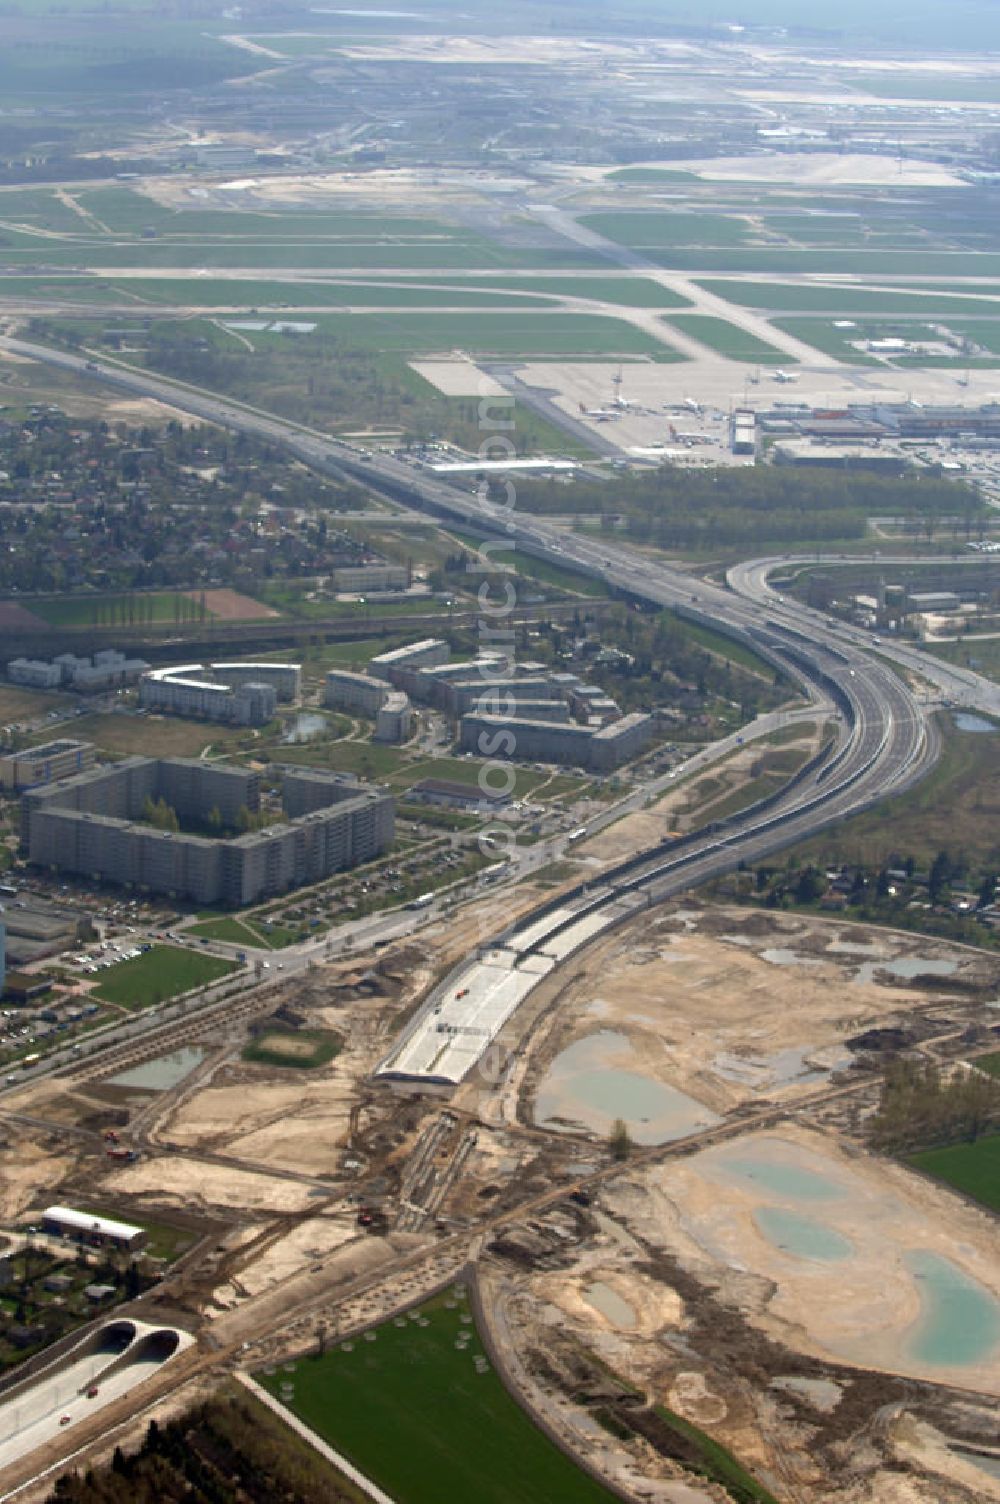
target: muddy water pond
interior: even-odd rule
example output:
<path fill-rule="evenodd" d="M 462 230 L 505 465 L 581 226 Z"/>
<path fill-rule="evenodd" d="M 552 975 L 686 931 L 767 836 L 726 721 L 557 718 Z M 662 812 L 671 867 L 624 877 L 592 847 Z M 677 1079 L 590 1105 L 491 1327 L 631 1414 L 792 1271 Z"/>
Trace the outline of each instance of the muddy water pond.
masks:
<path fill-rule="evenodd" d="M 890 960 L 863 963 L 854 974 L 852 980 L 859 983 L 869 984 L 876 980 L 875 973 L 879 970 L 883 970 L 900 979 L 909 980 L 922 975 L 949 977 L 957 970 L 957 961 L 913 956 Z"/>
<path fill-rule="evenodd" d="M 643 1062 L 626 1035 L 605 1029 L 576 1041 L 557 1056 L 540 1084 L 535 1103 L 535 1123 L 558 1132 L 583 1129 L 606 1138 L 617 1118 L 623 1119 L 634 1142 L 645 1145 L 662 1143 L 718 1122 L 717 1116 L 693 1098 L 621 1062 L 634 1060 L 637 1067 Z"/>
<path fill-rule="evenodd" d="M 619 1327 L 628 1329 L 636 1327 L 636 1313 L 632 1306 L 609 1285 L 601 1281 L 596 1281 L 585 1288 L 583 1293 L 588 1303 L 613 1324 Z"/>
<path fill-rule="evenodd" d="M 109 1079 L 108 1084 L 156 1092 L 169 1090 L 178 1084 L 205 1059 L 205 1050 L 192 1046 L 179 1049 L 169 1054 L 144 1062 Z"/>

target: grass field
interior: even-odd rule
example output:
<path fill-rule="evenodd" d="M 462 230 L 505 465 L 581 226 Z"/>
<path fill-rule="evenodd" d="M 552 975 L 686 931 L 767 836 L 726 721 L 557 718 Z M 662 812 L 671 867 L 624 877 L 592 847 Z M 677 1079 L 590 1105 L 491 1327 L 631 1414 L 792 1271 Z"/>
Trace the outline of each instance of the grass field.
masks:
<path fill-rule="evenodd" d="M 703 246 L 707 247 L 742 246 L 748 238 L 749 224 L 745 219 L 714 214 L 702 214 L 679 211 L 667 212 L 622 211 L 615 213 L 600 213 L 586 216 L 580 220 L 587 228 L 616 242 L 642 251 L 655 251 L 665 247 L 684 246 Z"/>
<path fill-rule="evenodd" d="M 506 288 L 545 294 L 586 298 L 626 306 L 652 308 L 682 308 L 690 306 L 691 301 L 647 278 L 610 274 L 605 275 L 556 276 L 517 276 L 477 279 L 469 284 L 491 289 Z"/>
<path fill-rule="evenodd" d="M 494 354 L 503 356 L 646 355 L 665 362 L 679 358 L 672 349 L 631 324 L 612 317 L 561 312 L 553 309 L 536 309 L 530 312 L 453 314 L 427 313 L 318 315 L 316 321 L 322 333 L 355 350 L 365 350 L 384 355 L 396 352 L 406 354 L 461 351 L 478 355 Z M 253 345 L 264 348 L 282 341 L 284 336 L 266 333 L 251 335 Z"/>
<path fill-rule="evenodd" d="M 473 1360 L 484 1353 L 462 1302 L 442 1296 L 395 1322 L 377 1328 L 373 1342 L 357 1339 L 349 1352 L 340 1347 L 322 1356 L 299 1359 L 293 1373 L 257 1374 L 258 1381 L 279 1398 L 283 1382 L 295 1388 L 289 1408 L 331 1445 L 343 1452 L 400 1504 L 472 1504 L 611 1504 L 613 1496 L 584 1474 L 536 1429 L 490 1368 L 479 1374 Z M 455 1347 L 460 1335 L 472 1334 L 464 1351 Z"/>
<path fill-rule="evenodd" d="M 1000 1051 L 988 1055 L 979 1057 L 973 1062 L 977 1068 L 992 1076 L 1000 1078 Z"/>
<path fill-rule="evenodd" d="M 792 317 L 772 319 L 774 326 L 838 360 L 850 365 L 873 366 L 883 364 L 875 357 L 852 347 L 851 341 L 866 338 L 864 323 L 860 319 L 855 327 L 848 329 L 836 329 L 834 320 L 826 318 Z"/>
<path fill-rule="evenodd" d="M 908 1162 L 918 1169 L 968 1195 L 995 1211 L 1000 1211 L 1000 1133 L 971 1142 L 923 1151 L 909 1157 Z"/>
<path fill-rule="evenodd" d="M 699 279 L 699 286 L 739 306 L 778 312 L 828 313 L 834 315 L 866 314 L 889 317 L 895 314 L 962 316 L 995 313 L 1000 315 L 1000 302 L 990 302 L 983 298 L 953 296 L 937 288 L 931 297 L 908 291 L 882 291 L 863 287 L 850 288 L 807 283 L 751 282 Z"/>
<path fill-rule="evenodd" d="M 943 748 L 941 757 L 931 772 L 910 791 L 851 818 L 793 849 L 806 860 L 825 862 L 840 860 L 876 867 L 893 855 L 913 856 L 920 867 L 927 867 L 941 849 L 963 854 L 974 868 L 994 870 L 1000 868 L 1000 758 L 997 753 L 997 736 L 958 733 L 947 721 L 942 727 Z"/>
<path fill-rule="evenodd" d="M 199 601 L 185 592 L 154 592 L 144 591 L 127 594 L 91 594 L 32 600 L 31 611 L 51 625 L 66 627 L 88 627 L 100 624 L 112 625 L 161 624 L 197 622 L 203 619 L 214 619 L 214 615 L 206 606 L 203 617 Z"/>
<path fill-rule="evenodd" d="M 96 714 L 76 718 L 65 731 L 71 730 L 72 736 L 93 742 L 104 751 L 122 755 L 197 756 L 209 745 L 221 749 L 232 748 L 248 735 L 245 729 L 185 720 L 176 717 L 138 716 L 123 714 Z M 51 739 L 52 730 L 39 730 L 30 740 L 37 742 Z"/>
<path fill-rule="evenodd" d="M 0 721 L 5 723 L 22 719 L 33 719 L 53 710 L 64 708 L 72 702 L 72 697 L 56 693 L 35 691 L 4 685 L 0 687 Z M 50 739 L 50 732 L 45 732 L 46 739 Z"/>
<path fill-rule="evenodd" d="M 710 348 L 731 359 L 761 364 L 790 364 L 789 357 L 782 354 L 779 350 L 724 319 L 698 314 L 686 315 L 680 314 L 670 318 L 667 322 L 682 332 L 702 342 Z"/>
<path fill-rule="evenodd" d="M 280 1030 L 267 1032 L 254 1040 L 243 1049 L 241 1058 L 247 1062 L 294 1069 L 314 1069 L 328 1063 L 342 1050 L 342 1040 L 335 1032 L 324 1030 L 309 1030 L 289 1031 Z"/>
<path fill-rule="evenodd" d="M 516 574 L 541 581 L 565 590 L 569 593 L 595 597 L 606 597 L 609 593 L 608 588 L 603 582 L 544 560 L 535 558 L 522 552 L 500 549 L 491 549 L 488 558 L 490 570 L 509 569 Z M 460 528 L 450 527 L 446 531 L 470 548 L 478 549 L 485 540 L 478 535 Z"/>
<path fill-rule="evenodd" d="M 142 1008 L 163 1002 L 180 994 L 215 981 L 236 969 L 234 963 L 214 956 L 204 955 L 174 946 L 154 945 L 150 950 L 133 959 L 121 962 L 105 973 L 92 991 L 93 997 L 128 1008 Z"/>
<path fill-rule="evenodd" d="M 407 287 L 388 280 L 342 283 L 298 278 L 261 280 L 236 277 L 191 278 L 125 278 L 112 285 L 122 301 L 129 297 L 181 307 L 284 310 L 293 307 L 320 308 L 383 307 L 416 308 L 528 308 L 546 305 L 541 298 L 463 284 L 429 281 Z"/>

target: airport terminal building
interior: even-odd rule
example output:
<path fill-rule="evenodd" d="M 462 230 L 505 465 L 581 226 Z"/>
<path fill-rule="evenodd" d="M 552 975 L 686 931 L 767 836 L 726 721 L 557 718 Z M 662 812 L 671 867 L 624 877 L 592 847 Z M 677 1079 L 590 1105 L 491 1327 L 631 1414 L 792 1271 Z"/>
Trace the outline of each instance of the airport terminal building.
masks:
<path fill-rule="evenodd" d="M 215 810 L 223 826 L 236 827 L 244 810 L 252 816 L 260 811 L 260 779 L 254 771 L 195 760 L 133 758 L 24 793 L 21 806 L 21 843 L 32 864 L 203 904 L 247 905 L 317 881 L 382 855 L 394 841 L 394 801 L 386 791 L 364 785 L 347 776 L 288 768 L 283 778 L 283 821 L 230 839 L 158 828 L 141 820 L 148 801 L 164 801 L 184 824 L 206 829 Z"/>

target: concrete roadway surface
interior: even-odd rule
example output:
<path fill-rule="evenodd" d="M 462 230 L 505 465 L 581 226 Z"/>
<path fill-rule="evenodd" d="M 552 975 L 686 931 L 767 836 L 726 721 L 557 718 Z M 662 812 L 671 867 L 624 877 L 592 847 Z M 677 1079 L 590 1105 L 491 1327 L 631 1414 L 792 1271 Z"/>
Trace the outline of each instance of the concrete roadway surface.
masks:
<path fill-rule="evenodd" d="M 131 1323 L 136 1334 L 122 1347 L 86 1352 L 65 1367 L 58 1358 L 51 1373 L 44 1369 L 33 1379 L 28 1380 L 0 1405 L 0 1470 L 64 1433 L 72 1433 L 72 1426 L 135 1389 L 174 1355 L 152 1348 L 148 1340 L 154 1332 L 168 1330 L 117 1316 L 108 1325 Z M 191 1335 L 177 1331 L 175 1353 L 192 1344 Z M 83 1338 L 81 1345 L 87 1350 L 94 1339 L 93 1334 Z M 95 1387 L 97 1394 L 88 1394 Z"/>

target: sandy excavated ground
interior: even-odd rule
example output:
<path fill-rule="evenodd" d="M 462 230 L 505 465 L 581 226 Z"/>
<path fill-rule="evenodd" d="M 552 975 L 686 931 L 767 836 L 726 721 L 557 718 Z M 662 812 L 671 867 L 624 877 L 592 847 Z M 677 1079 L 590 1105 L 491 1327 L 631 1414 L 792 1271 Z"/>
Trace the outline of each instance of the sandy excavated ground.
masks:
<path fill-rule="evenodd" d="M 359 1235 L 353 1217 L 342 1215 L 338 1217 L 319 1217 L 306 1220 L 274 1243 L 239 1275 L 237 1281 L 218 1288 L 214 1298 L 218 1304 L 229 1306 L 237 1299 L 257 1295 L 289 1278 L 307 1264 L 314 1264 Z"/>
<path fill-rule="evenodd" d="M 789 152 L 783 153 L 725 157 L 677 162 L 670 165 L 692 171 L 706 181 L 736 180 L 742 182 L 790 182 L 798 186 L 817 186 L 843 184 L 967 187 L 957 174 L 931 163 L 914 159 L 875 155 Z"/>
<path fill-rule="evenodd" d="M 157 1204 L 174 1205 L 196 1211 L 219 1208 L 280 1213 L 301 1211 L 309 1204 L 311 1188 L 305 1184 L 186 1157 L 173 1159 L 164 1156 L 146 1159 L 108 1176 L 104 1184 L 115 1194 L 145 1196 Z"/>
<path fill-rule="evenodd" d="M 603 1029 L 625 1031 L 644 1057 L 645 1071 L 721 1113 L 762 1096 L 790 1100 L 815 1087 L 820 1073 L 848 1063 L 844 1040 L 930 997 L 918 988 L 854 980 L 865 960 L 879 964 L 899 956 L 941 957 L 958 955 L 965 970 L 980 966 L 974 957 L 925 940 L 861 926 L 753 910 L 692 908 L 623 928 L 590 950 L 586 972 L 563 994 L 556 1021 L 537 1056 L 539 1065 L 577 1038 Z M 864 947 L 856 952 L 829 952 L 829 945 Z M 785 964 L 794 956 L 802 956 L 802 964 Z"/>
<path fill-rule="evenodd" d="M 910 1348 L 913 1327 L 921 1319 L 921 1287 L 903 1260 L 914 1250 L 942 1255 L 1000 1300 L 1000 1275 L 995 1256 L 995 1223 L 989 1215 L 897 1165 L 844 1149 L 829 1138 L 791 1125 L 778 1132 L 750 1134 L 736 1142 L 707 1149 L 687 1159 L 645 1169 L 629 1183 L 609 1186 L 603 1201 L 638 1236 L 676 1255 L 701 1278 L 719 1282 L 722 1298 L 736 1302 L 757 1324 L 794 1349 L 1000 1395 L 1000 1367 L 997 1351 L 977 1362 L 951 1368 L 919 1357 Z M 761 1233 L 753 1213 L 763 1207 L 787 1209 L 835 1231 L 850 1242 L 851 1252 L 838 1259 L 803 1258 L 779 1248 Z M 768 1178 L 768 1167 L 819 1178 L 811 1196 L 791 1195 Z"/>
<path fill-rule="evenodd" d="M 0 1153 L 0 1221 L 6 1222 L 18 1218 L 29 1208 L 41 1187 L 50 1189 L 55 1200 L 55 1189 L 76 1165 L 71 1155 L 50 1152 L 26 1139 L 13 1142 Z"/>
<path fill-rule="evenodd" d="M 167 1141 L 192 1148 L 224 1149 L 238 1158 L 312 1174 L 328 1174 L 337 1171 L 338 1149 L 346 1136 L 350 1110 L 356 1094 L 352 1080 L 343 1068 L 329 1072 L 300 1072 L 301 1079 L 267 1080 L 246 1076 L 229 1084 L 212 1086 L 191 1096 L 160 1134 Z"/>

